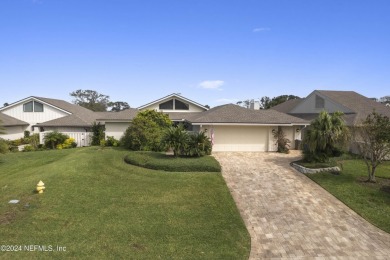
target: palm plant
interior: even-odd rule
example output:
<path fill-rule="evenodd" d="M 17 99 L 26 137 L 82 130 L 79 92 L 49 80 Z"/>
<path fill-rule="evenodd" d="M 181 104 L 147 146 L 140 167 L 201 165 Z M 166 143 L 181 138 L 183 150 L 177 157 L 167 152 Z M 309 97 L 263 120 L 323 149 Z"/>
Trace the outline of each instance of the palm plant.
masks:
<path fill-rule="evenodd" d="M 188 132 L 183 128 L 185 127 L 181 124 L 180 123 L 177 127 L 173 126 L 170 126 L 164 133 L 162 139 L 162 143 L 168 148 L 172 148 L 174 153 L 175 158 L 176 157 L 181 154 L 185 149 L 188 143 L 189 137 Z"/>
<path fill-rule="evenodd" d="M 193 133 L 190 135 L 190 139 L 187 151 L 187 155 L 192 156 L 201 156 L 207 154 L 207 155 L 211 154 L 211 142 L 209 137 L 207 136 L 205 131 L 200 131 L 202 132 Z"/>
<path fill-rule="evenodd" d="M 336 112 L 332 114 L 327 113 L 326 111 L 322 111 L 319 115 L 311 124 L 309 128 L 306 132 L 304 139 L 305 151 L 305 158 L 309 161 L 321 161 L 323 162 L 328 160 L 330 156 L 340 154 L 341 150 L 349 139 L 349 131 L 342 118 L 343 112 Z"/>
<path fill-rule="evenodd" d="M 45 146 L 47 147 L 51 146 L 52 149 L 56 149 L 55 148 L 58 144 L 62 144 L 65 140 L 69 138 L 68 136 L 57 131 L 53 131 L 45 134 L 44 139 Z"/>

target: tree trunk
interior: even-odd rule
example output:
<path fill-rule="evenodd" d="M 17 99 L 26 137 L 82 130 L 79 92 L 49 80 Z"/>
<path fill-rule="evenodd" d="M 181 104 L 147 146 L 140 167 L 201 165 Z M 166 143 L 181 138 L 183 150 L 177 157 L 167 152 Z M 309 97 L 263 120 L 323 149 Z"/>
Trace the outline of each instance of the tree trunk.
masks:
<path fill-rule="evenodd" d="M 375 173 L 376 169 L 377 168 L 373 166 L 371 169 L 371 172 L 369 172 L 369 180 L 368 178 L 367 182 L 376 183 Z"/>

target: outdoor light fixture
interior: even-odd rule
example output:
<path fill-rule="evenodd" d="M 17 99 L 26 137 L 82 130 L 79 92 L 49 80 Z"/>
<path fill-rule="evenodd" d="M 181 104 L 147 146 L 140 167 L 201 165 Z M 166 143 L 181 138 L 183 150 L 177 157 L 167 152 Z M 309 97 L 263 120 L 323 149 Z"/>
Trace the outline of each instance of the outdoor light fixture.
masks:
<path fill-rule="evenodd" d="M 298 129 L 297 127 L 296 132 L 299 133 L 300 131 L 299 127 Z"/>

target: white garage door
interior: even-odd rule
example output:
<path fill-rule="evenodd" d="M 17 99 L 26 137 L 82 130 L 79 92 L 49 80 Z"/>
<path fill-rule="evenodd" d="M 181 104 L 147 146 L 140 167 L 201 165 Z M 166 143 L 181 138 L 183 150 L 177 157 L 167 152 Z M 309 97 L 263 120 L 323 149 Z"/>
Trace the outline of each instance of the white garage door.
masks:
<path fill-rule="evenodd" d="M 268 143 L 268 127 L 250 126 L 214 126 L 210 127 L 208 131 L 211 132 L 211 128 L 214 133 L 214 142 L 213 151 L 267 151 Z"/>

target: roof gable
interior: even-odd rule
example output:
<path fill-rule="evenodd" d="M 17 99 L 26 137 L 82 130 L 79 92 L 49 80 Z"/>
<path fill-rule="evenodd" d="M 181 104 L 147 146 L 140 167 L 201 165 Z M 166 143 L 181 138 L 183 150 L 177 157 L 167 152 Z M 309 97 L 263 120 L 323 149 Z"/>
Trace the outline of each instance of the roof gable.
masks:
<path fill-rule="evenodd" d="M 175 93 L 169 95 L 159 99 L 138 107 L 139 110 L 147 109 L 149 107 L 163 103 L 172 99 L 177 99 L 181 101 L 187 102 L 203 111 L 207 111 L 208 109 L 208 108 L 194 101 L 184 97 L 179 94 Z M 179 111 L 183 112 L 182 110 Z M 174 111 L 173 109 L 172 112 Z"/>
<path fill-rule="evenodd" d="M 52 102 L 46 102 L 54 99 L 42 98 L 37 97 L 33 96 L 31 96 L 24 99 L 17 101 L 6 106 L 0 108 L 0 111 L 4 111 L 13 107 L 17 106 L 26 102 L 33 101 L 31 100 L 37 101 L 51 107 L 56 109 L 67 114 L 71 114 L 72 112 L 63 107 L 57 106 L 51 103 Z M 66 101 L 62 101 L 62 102 L 66 102 L 67 103 Z M 73 104 L 68 103 L 71 105 Z"/>
<path fill-rule="evenodd" d="M 344 113 L 354 113 L 354 111 L 348 107 L 343 104 L 342 102 L 338 102 L 334 100 L 327 95 L 326 96 L 323 92 L 316 90 L 309 95 L 309 96 L 304 99 L 294 107 L 291 109 L 289 113 L 293 114 L 298 113 L 318 113 L 322 111 L 323 110 L 325 110 L 331 113 L 338 111 L 340 111 Z M 319 108 L 316 107 L 316 98 L 320 98 L 324 100 L 324 106 Z"/>

